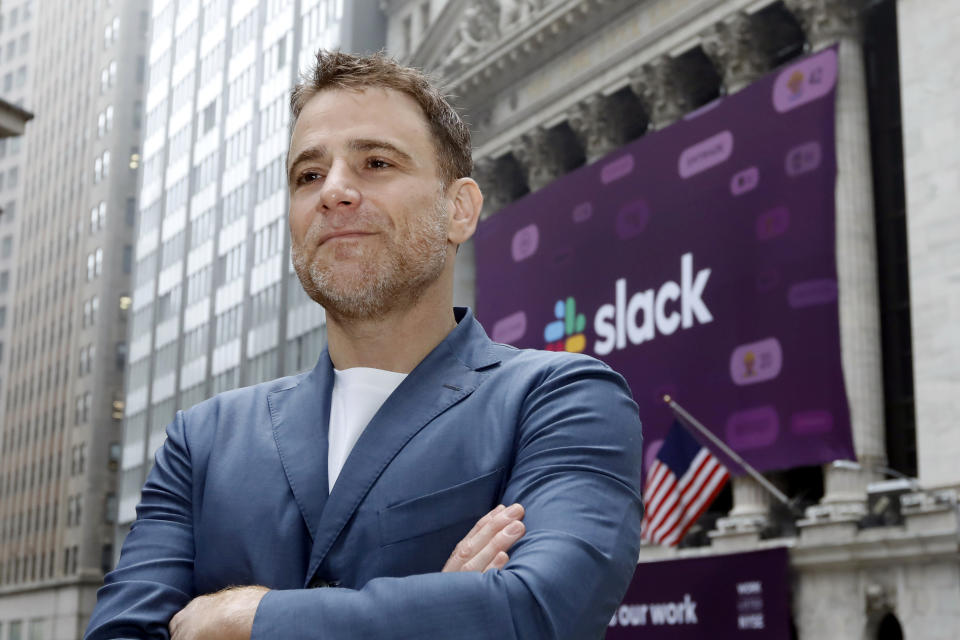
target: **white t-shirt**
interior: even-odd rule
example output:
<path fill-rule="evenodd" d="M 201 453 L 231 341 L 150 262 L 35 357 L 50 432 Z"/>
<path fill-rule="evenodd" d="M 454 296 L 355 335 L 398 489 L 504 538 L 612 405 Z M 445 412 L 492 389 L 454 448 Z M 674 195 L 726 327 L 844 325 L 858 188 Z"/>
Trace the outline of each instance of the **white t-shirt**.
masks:
<path fill-rule="evenodd" d="M 334 370 L 335 376 L 332 393 L 328 443 L 328 487 L 331 491 L 347 458 L 364 429 L 386 400 L 405 378 L 407 374 L 365 367 L 355 367 L 343 370 Z"/>

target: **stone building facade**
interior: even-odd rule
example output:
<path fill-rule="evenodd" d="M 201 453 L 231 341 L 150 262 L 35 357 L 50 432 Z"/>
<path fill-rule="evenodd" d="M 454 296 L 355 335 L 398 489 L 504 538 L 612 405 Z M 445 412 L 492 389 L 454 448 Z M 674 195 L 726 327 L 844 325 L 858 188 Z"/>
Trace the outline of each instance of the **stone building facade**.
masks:
<path fill-rule="evenodd" d="M 766 492 L 748 478 L 735 478 L 724 509 L 679 549 L 644 547 L 640 562 L 780 546 L 791 549 L 793 623 L 799 638 L 893 638 L 899 630 L 910 639 L 955 638 L 960 632 L 960 539 L 958 502 L 960 437 L 953 426 L 960 411 L 960 257 L 960 221 L 950 208 L 959 191 L 960 130 L 953 112 L 960 99 L 953 79 L 960 54 L 960 5 L 947 0 L 381 0 L 388 17 L 387 50 L 394 55 L 439 77 L 464 111 L 474 133 L 475 176 L 485 193 L 484 216 L 644 134 L 666 127 L 694 109 L 739 90 L 794 57 L 837 44 L 839 64 L 836 116 L 838 178 L 836 194 L 837 255 L 842 356 L 857 462 L 769 474 L 787 492 L 815 486 L 816 498 L 800 519 L 779 517 Z M 473 303 L 473 251 L 461 250 L 456 298 Z M 878 515 L 892 499 L 895 509 Z"/>

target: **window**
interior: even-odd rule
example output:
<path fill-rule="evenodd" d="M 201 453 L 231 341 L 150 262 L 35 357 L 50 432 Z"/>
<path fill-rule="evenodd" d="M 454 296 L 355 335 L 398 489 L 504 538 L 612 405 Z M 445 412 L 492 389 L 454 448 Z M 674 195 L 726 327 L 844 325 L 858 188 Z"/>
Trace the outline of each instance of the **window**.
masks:
<path fill-rule="evenodd" d="M 238 304 L 222 313 L 216 317 L 216 345 L 221 345 L 231 340 L 240 334 L 242 318 L 242 304 Z"/>
<path fill-rule="evenodd" d="M 115 350 L 115 363 L 117 371 L 123 371 L 126 365 L 128 350 L 126 342 L 117 342 Z"/>
<path fill-rule="evenodd" d="M 4 237 L 0 243 L 0 258 L 8 258 L 12 255 L 13 242 L 13 237 L 9 235 Z"/>
<path fill-rule="evenodd" d="M 176 316 L 180 308 L 181 298 L 181 287 L 178 283 L 171 291 L 159 296 L 157 303 L 158 313 L 157 322 L 158 324 Z"/>
<path fill-rule="evenodd" d="M 189 276 L 187 284 L 187 304 L 190 305 L 203 299 L 209 295 L 211 279 L 211 272 L 212 270 L 210 266 L 206 266 L 193 274 Z"/>
<path fill-rule="evenodd" d="M 4 293 L 8 291 L 9 285 L 9 271 L 2 271 L 0 274 L 0 293 Z"/>
<path fill-rule="evenodd" d="M 245 245 L 242 244 L 231 249 L 224 255 L 219 258 L 218 267 L 220 274 L 219 283 L 224 284 L 230 282 L 243 274 L 245 265 Z"/>
<path fill-rule="evenodd" d="M 202 130 L 204 134 L 212 130 L 216 123 L 216 116 L 217 114 L 216 109 L 217 101 L 215 100 L 204 108 L 203 113 L 203 125 Z"/>
<path fill-rule="evenodd" d="M 103 201 L 91 208 L 90 215 L 90 233 L 92 234 L 105 227 L 106 219 L 106 203 Z"/>
<path fill-rule="evenodd" d="M 91 281 L 102 274 L 103 256 L 103 252 L 102 248 L 98 248 L 92 253 L 88 254 L 87 263 L 87 282 Z"/>
<path fill-rule="evenodd" d="M 110 158 L 110 153 L 108 149 L 95 159 L 94 170 L 94 185 L 105 179 L 109 176 Z"/>
<path fill-rule="evenodd" d="M 184 335 L 184 350 L 183 359 L 185 363 L 193 360 L 196 358 L 206 354 L 208 341 L 209 329 L 209 325 L 205 323 L 199 327 L 190 331 Z"/>

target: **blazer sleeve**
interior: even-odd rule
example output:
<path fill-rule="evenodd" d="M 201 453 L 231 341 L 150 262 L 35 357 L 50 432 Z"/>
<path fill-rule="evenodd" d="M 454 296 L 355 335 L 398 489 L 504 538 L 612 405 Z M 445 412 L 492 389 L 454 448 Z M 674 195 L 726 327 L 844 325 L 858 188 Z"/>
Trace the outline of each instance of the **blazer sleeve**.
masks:
<path fill-rule="evenodd" d="M 269 591 L 260 602 L 251 639 L 324 640 L 412 638 L 503 639 L 589 639 L 601 637 L 635 570 L 638 555 L 642 509 L 640 493 L 641 430 L 636 407 L 623 378 L 598 361 L 584 357 L 566 357 L 561 366 L 542 376 L 528 394 L 519 419 L 515 460 L 502 502 L 521 502 L 525 507 L 526 533 L 510 552 L 511 559 L 503 570 L 480 573 L 432 573 L 399 578 L 375 578 L 358 590 L 331 588 Z"/>
<path fill-rule="evenodd" d="M 168 624 L 170 619 L 191 600 L 193 591 L 194 547 L 192 516 L 192 478 L 190 454 L 185 436 L 183 414 L 181 410 L 167 429 L 167 439 L 156 455 L 155 463 L 142 490 L 141 501 L 137 508 L 138 516 L 125 540 L 118 567 L 106 576 L 104 586 L 97 592 L 97 603 L 86 631 L 85 640 L 169 639 Z"/>

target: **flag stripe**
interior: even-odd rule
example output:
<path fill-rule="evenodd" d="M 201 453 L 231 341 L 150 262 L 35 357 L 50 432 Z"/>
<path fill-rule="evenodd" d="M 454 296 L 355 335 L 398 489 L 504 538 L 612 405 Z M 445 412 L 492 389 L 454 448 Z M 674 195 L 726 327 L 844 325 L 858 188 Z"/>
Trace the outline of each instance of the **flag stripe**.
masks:
<path fill-rule="evenodd" d="M 670 519 L 670 526 L 665 522 L 660 526 L 659 537 L 666 538 L 676 526 L 682 525 L 690 508 L 700 495 L 700 491 L 709 479 L 713 471 L 719 463 L 708 454 L 704 458 L 702 463 L 695 476 L 688 478 L 687 486 L 680 490 L 679 501 L 683 508 L 681 512 L 677 512 L 676 517 Z"/>
<path fill-rule="evenodd" d="M 645 489 L 643 493 L 646 508 L 643 521 L 642 538 L 648 542 L 670 545 L 676 545 L 712 502 L 728 480 L 729 472 L 706 447 L 702 446 L 676 421 L 671 428 L 647 475 Z"/>

